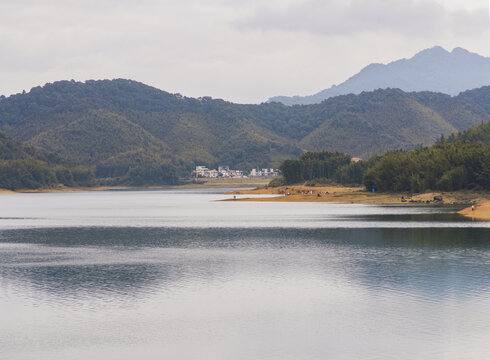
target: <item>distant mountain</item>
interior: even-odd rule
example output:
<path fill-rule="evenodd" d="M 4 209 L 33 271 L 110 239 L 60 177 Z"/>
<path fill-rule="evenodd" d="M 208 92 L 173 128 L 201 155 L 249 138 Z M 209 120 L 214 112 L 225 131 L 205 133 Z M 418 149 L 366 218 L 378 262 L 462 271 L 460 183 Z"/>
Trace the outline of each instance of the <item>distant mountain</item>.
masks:
<path fill-rule="evenodd" d="M 303 151 L 336 150 L 362 157 L 399 148 L 409 149 L 421 144 L 430 145 L 440 138 L 490 119 L 490 86 L 465 92 L 455 96 L 431 92 L 407 92 L 397 89 L 388 89 L 330 98 L 322 103 L 304 106 L 289 106 L 279 103 L 268 103 L 257 105 L 241 105 L 207 97 L 196 99 L 168 93 L 135 81 L 119 79 L 83 82 L 62 81 L 35 88 L 29 92 L 0 99 L 0 129 L 9 136 L 61 157 L 71 165 L 91 167 L 102 184 L 130 184 L 134 185 L 176 183 L 179 177 L 188 175 L 195 165 L 219 166 L 224 165 L 246 170 L 256 167 L 277 167 L 284 159 L 299 156 Z"/>
<path fill-rule="evenodd" d="M 326 99 L 340 95 L 353 94 L 358 94 L 364 91 L 372 91 L 377 89 L 396 88 L 406 91 L 425 91 L 438 92 L 451 95 L 456 95 L 463 91 L 490 85 L 490 58 L 484 57 L 461 48 L 455 48 L 451 53 L 440 47 L 435 47 L 420 52 L 410 59 L 403 59 L 386 64 L 373 64 L 369 65 L 343 83 L 310 96 L 279 96 L 270 98 L 267 102 L 280 102 L 287 105 L 319 103 Z"/>

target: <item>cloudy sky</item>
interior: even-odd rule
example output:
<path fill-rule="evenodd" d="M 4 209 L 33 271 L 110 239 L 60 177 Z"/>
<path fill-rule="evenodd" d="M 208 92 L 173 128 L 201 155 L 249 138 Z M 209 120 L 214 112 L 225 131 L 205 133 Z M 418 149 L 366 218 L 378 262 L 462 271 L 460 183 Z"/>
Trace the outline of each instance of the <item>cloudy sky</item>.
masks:
<path fill-rule="evenodd" d="M 274 95 L 308 95 L 342 82 L 371 62 L 386 63 L 397 59 L 410 57 L 422 49 L 438 45 L 450 50 L 459 46 L 490 58 L 489 0 L 171 0 L 81 0 L 0 0 L 0 94 L 8 95 L 61 79 L 85 80 L 90 79 L 131 78 L 167 91 L 195 97 L 210 96 L 242 103 L 259 103 Z"/>

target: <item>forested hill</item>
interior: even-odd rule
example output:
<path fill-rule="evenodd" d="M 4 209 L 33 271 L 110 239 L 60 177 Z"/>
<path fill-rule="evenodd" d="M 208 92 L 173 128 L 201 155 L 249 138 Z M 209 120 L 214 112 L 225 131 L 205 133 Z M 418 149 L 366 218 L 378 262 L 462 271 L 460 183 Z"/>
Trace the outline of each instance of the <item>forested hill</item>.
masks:
<path fill-rule="evenodd" d="M 0 129 L 10 136 L 54 152 L 70 160 L 74 164 L 94 167 L 97 177 L 111 179 L 116 182 L 125 181 L 135 184 L 173 182 L 180 176 L 187 174 L 194 165 L 202 164 L 210 166 L 225 165 L 246 170 L 255 167 L 278 166 L 284 159 L 299 156 L 303 150 L 320 150 L 343 151 L 355 157 L 400 148 L 409 149 L 421 144 L 429 145 L 439 138 L 490 119 L 490 86 L 466 92 L 454 97 L 432 92 L 407 93 L 397 89 L 389 89 L 331 98 L 319 104 L 289 107 L 279 103 L 268 103 L 257 105 L 241 105 L 207 97 L 195 99 L 168 93 L 135 81 L 119 79 L 85 82 L 63 81 L 34 88 L 28 93 L 0 98 Z"/>
<path fill-rule="evenodd" d="M 296 141 L 279 136 L 275 132 L 256 125 L 243 106 L 209 98 L 194 99 L 168 93 L 134 81 L 118 79 L 86 82 L 62 81 L 32 89 L 29 93 L 16 95 L 0 100 L 0 128 L 13 137 L 34 143 L 45 148 L 61 152 L 80 164 L 93 165 L 130 161 L 133 157 L 144 161 L 152 161 L 151 157 L 158 156 L 160 160 L 189 168 L 196 164 L 205 164 L 209 165 L 226 164 L 239 168 L 264 167 L 300 153 Z"/>

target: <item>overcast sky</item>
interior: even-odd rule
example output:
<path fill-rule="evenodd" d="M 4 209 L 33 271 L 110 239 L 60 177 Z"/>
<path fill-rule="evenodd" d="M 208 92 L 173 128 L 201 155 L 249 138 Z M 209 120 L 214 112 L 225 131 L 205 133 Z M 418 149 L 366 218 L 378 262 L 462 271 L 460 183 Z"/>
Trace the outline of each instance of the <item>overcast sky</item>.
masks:
<path fill-rule="evenodd" d="M 408 58 L 423 49 L 438 45 L 450 50 L 457 46 L 490 57 L 489 0 L 177 0 L 168 1 L 144 0 L 0 0 L 0 94 L 8 95 L 61 79 L 76 80 L 123 78 L 134 79 L 167 91 L 195 97 L 208 96 L 243 103 L 259 103 L 274 95 L 308 95 L 342 82 L 371 62 L 385 63 L 402 58 Z"/>

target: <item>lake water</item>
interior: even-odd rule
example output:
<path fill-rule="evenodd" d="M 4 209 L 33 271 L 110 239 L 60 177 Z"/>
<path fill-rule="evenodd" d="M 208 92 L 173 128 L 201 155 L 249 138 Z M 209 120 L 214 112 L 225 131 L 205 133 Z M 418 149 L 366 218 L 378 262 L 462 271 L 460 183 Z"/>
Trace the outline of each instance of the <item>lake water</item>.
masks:
<path fill-rule="evenodd" d="M 223 190 L 161 190 L 31 194 L 8 194 L 0 196 L 0 359 L 211 359 L 216 360 L 255 359 L 488 359 L 490 354 L 490 223 L 473 221 L 454 214 L 455 208 L 422 206 L 382 206 L 318 203 L 216 202 L 231 196 L 222 194 Z"/>

